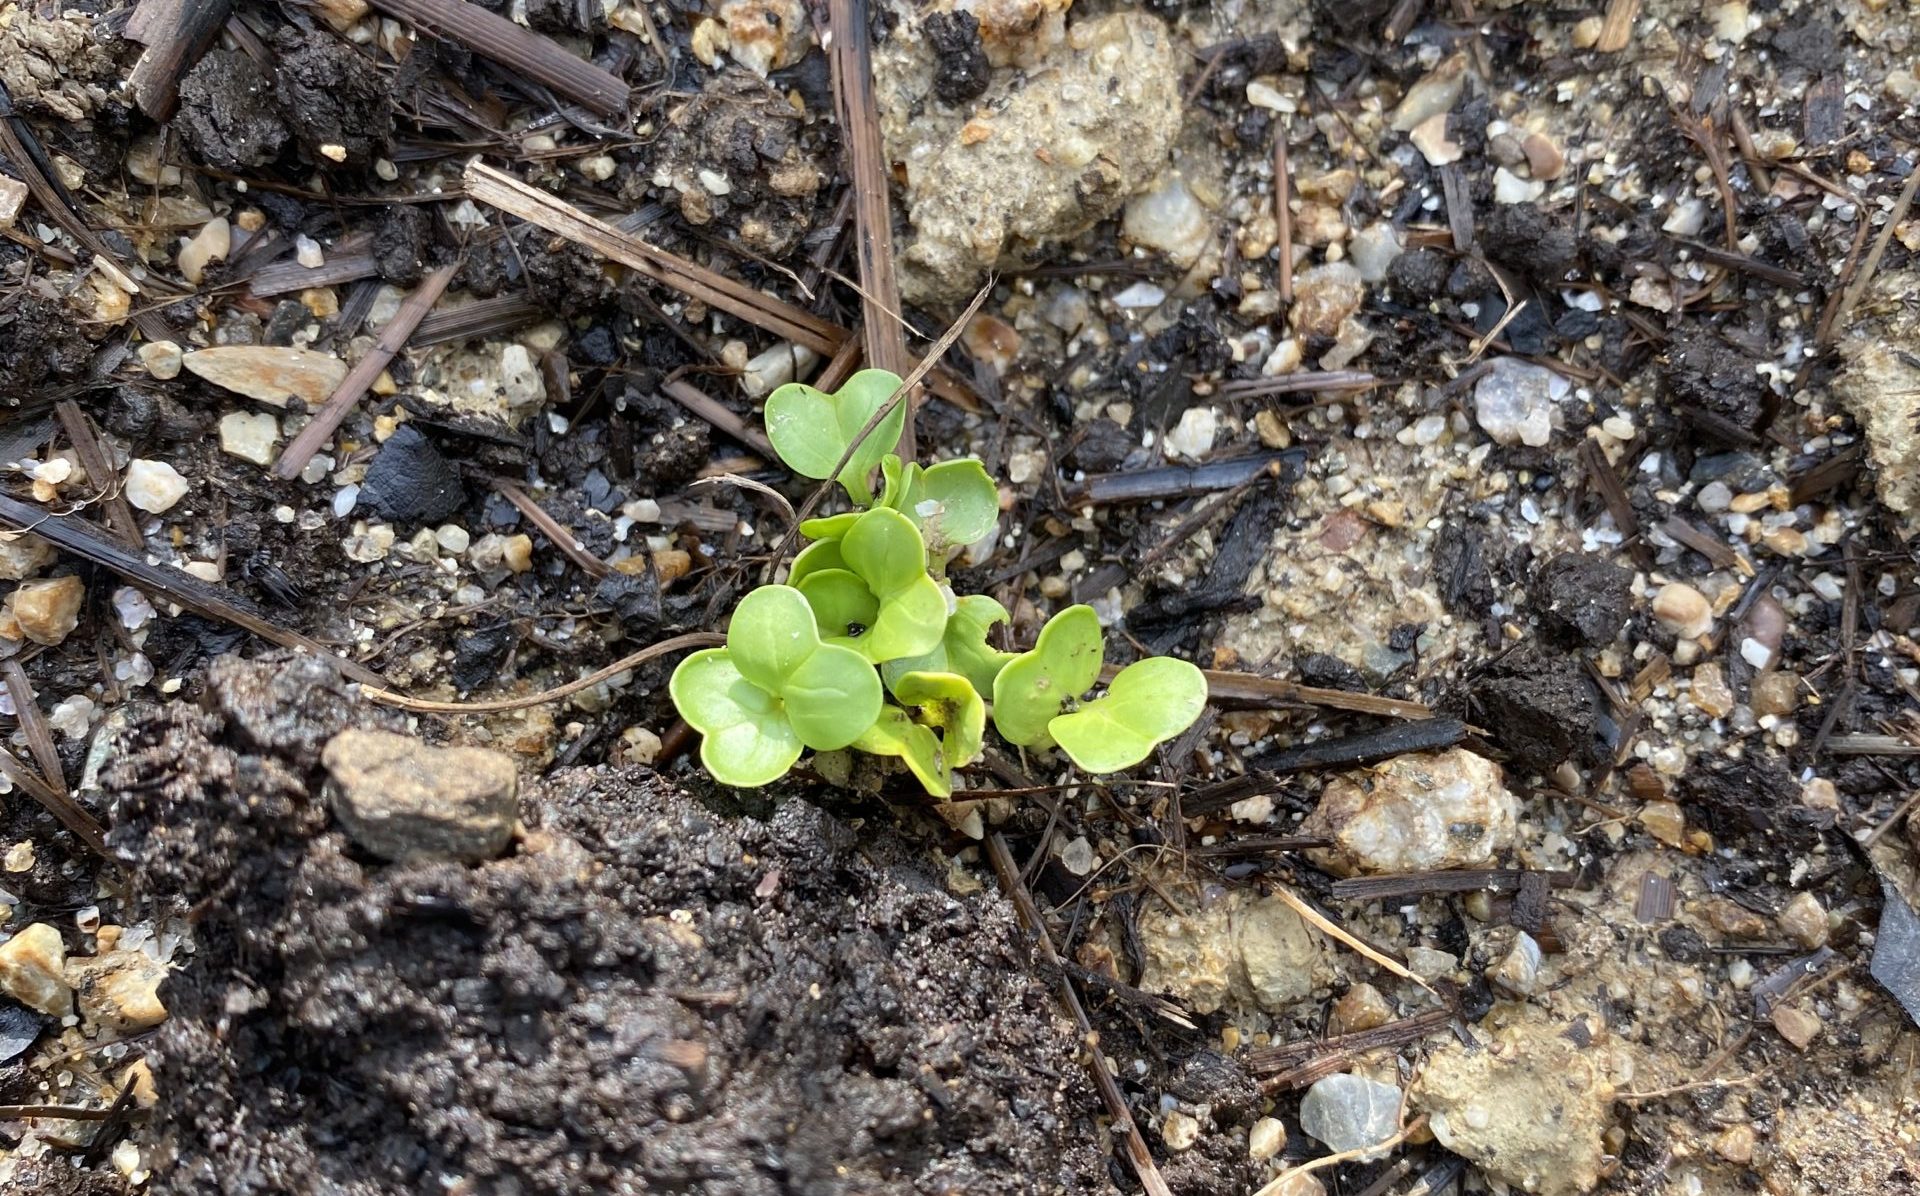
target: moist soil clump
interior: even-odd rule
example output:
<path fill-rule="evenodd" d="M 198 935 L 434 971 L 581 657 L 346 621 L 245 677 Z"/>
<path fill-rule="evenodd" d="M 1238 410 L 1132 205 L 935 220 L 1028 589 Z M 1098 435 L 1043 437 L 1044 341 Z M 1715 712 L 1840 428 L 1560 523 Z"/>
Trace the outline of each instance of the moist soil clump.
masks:
<path fill-rule="evenodd" d="M 218 50 L 210 51 L 181 81 L 178 125 L 189 148 L 207 165 L 233 172 L 260 166 L 276 158 L 289 136 L 288 129 L 273 107 L 273 83 L 250 58 L 239 52 Z"/>
<path fill-rule="evenodd" d="M 510 856 L 473 868 L 451 863 L 378 867 L 327 822 L 310 761 L 311 741 L 342 723 L 331 685 L 316 685 L 317 702 L 275 701 L 314 732 L 268 737 L 290 750 L 276 755 L 231 715 L 177 704 L 131 728 L 105 782 L 117 801 L 114 842 L 151 896 L 197 910 L 198 963 L 162 988 L 171 1014 L 147 1054 L 159 1084 L 193 1098 L 165 1102 L 159 1113 L 154 1193 L 415 1193 L 453 1177 L 477 1191 L 775 1193 L 1103 1191 L 1106 1171 L 1073 1033 L 1036 979 L 1011 911 L 998 897 L 954 898 L 897 837 L 864 833 L 806 801 L 780 802 L 764 820 L 712 808 L 642 768 L 561 771 L 523 795 L 521 840 Z M 229 707 L 285 691 L 265 665 L 218 669 Z"/>

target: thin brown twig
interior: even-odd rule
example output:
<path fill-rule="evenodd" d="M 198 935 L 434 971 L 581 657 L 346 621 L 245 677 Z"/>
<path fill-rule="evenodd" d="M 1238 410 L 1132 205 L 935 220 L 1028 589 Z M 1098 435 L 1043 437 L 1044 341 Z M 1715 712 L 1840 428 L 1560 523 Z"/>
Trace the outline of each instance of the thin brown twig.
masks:
<path fill-rule="evenodd" d="M 1274 198 L 1279 258 L 1276 273 L 1276 287 L 1282 304 L 1290 304 L 1293 299 L 1293 260 L 1290 170 L 1288 147 L 1289 124 L 1283 116 L 1274 122 Z"/>
<path fill-rule="evenodd" d="M 49 727 L 37 703 L 37 697 L 24 668 L 17 657 L 8 657 L 0 661 L 0 676 L 13 703 L 16 718 L 43 777 L 54 791 L 63 797 L 70 795 L 60 758 Z"/>
<path fill-rule="evenodd" d="M 55 791 L 36 772 L 4 747 L 0 747 L 0 773 L 40 804 L 89 848 L 104 859 L 112 859 L 104 841 L 104 829 L 92 815 L 69 796 Z"/>
<path fill-rule="evenodd" d="M 406 344 L 419 324 L 442 296 L 458 269 L 458 263 L 439 267 L 428 274 L 400 306 L 381 332 L 375 345 L 357 362 L 314 416 L 282 453 L 272 469 L 274 476 L 287 481 L 299 476 L 313 457 L 329 441 L 361 398 Z"/>
<path fill-rule="evenodd" d="M 1826 326 L 1823 340 L 1829 344 L 1835 330 L 1844 327 L 1847 318 L 1866 291 L 1885 253 L 1898 225 L 1902 224 L 1920 186 L 1920 170 L 1910 174 L 1869 253 L 1853 281 L 1846 289 L 1832 321 Z M 1859 218 L 1863 227 L 1868 223 L 1863 204 Z"/>
<path fill-rule="evenodd" d="M 138 550 L 143 546 L 138 524 L 129 504 L 115 483 L 117 474 L 91 423 L 77 403 L 69 399 L 56 402 L 55 410 L 64 430 L 91 482 L 102 498 L 109 528 L 130 548 Z"/>
<path fill-rule="evenodd" d="M 605 578 L 612 573 L 611 567 L 593 555 L 573 533 L 543 508 L 515 483 L 504 479 L 493 479 L 492 488 L 500 494 L 537 528 L 564 556 L 584 572 L 597 579 Z"/>
<path fill-rule="evenodd" d="M 782 338 L 825 354 L 833 354 L 849 334 L 845 330 L 796 306 L 668 252 L 589 215 L 583 211 L 475 158 L 465 168 L 463 179 L 469 196 L 629 267 L 648 278 L 712 305 Z"/>
<path fill-rule="evenodd" d="M 369 700 L 415 712 L 463 715 L 512 711 L 553 702 L 590 688 L 657 657 L 681 650 L 719 646 L 725 644 L 725 635 L 707 632 L 694 632 L 672 637 L 630 654 L 595 672 L 559 686 L 527 696 L 478 702 L 450 702 L 416 698 L 381 688 L 362 685 L 361 694 Z"/>
<path fill-rule="evenodd" d="M 630 92 L 626 84 L 611 72 L 572 53 L 554 41 L 466 0 L 374 0 L 374 7 L 405 20 L 426 33 L 459 44 L 608 118 L 625 112 Z"/>

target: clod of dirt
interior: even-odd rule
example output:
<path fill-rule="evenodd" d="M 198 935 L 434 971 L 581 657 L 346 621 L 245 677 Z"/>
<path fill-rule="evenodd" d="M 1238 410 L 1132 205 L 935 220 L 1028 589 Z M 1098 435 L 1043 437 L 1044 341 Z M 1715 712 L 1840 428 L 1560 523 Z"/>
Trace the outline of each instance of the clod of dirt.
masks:
<path fill-rule="evenodd" d="M 0 299 L 0 402 L 13 407 L 51 378 L 69 377 L 84 369 L 93 347 L 81 333 L 77 322 L 58 300 L 43 296 L 29 286 Z"/>
<path fill-rule="evenodd" d="M 618 1190 L 737 1193 L 926 1191 L 1095 1193 L 1108 1185 L 1073 1031 L 1027 968 L 1025 940 L 1004 902 L 950 897 L 912 849 L 882 835 L 861 838 L 817 806 L 787 801 L 764 822 L 707 810 L 645 770 L 565 772 L 527 792 L 520 807 L 530 835 L 520 854 L 471 868 L 443 863 L 364 869 L 348 856 L 298 769 L 232 742 L 221 717 L 178 705 L 131 729 L 103 781 L 117 797 L 114 843 L 134 859 L 149 896 L 199 904 L 196 958 L 163 992 L 173 1015 L 147 1043 L 158 1089 L 194 1096 L 159 1103 L 154 1193 L 413 1194 L 458 1175 L 483 1191 L 511 1186 L 527 1196 Z"/>
<path fill-rule="evenodd" d="M 651 177 L 632 181 L 671 190 L 685 219 L 691 224 L 736 233 L 749 249 L 777 258 L 792 252 L 815 219 L 815 197 L 827 175 L 816 155 L 801 144 L 802 116 L 781 94 L 746 69 L 730 69 L 713 77 L 699 94 L 674 113 L 653 151 Z"/>
<path fill-rule="evenodd" d="M 1865 433 L 1876 474 L 1876 490 L 1885 504 L 1901 515 L 1908 536 L 1920 530 L 1920 398 L 1920 366 L 1909 349 L 1920 335 L 1920 319 L 1902 299 L 1920 287 L 1920 271 L 1887 272 L 1877 277 L 1863 306 L 1887 313 L 1884 320 L 1863 321 L 1849 329 L 1839 348 L 1846 367 L 1834 379 L 1833 391 L 1852 412 Z"/>
<path fill-rule="evenodd" d="M 1569 646 L 1602 647 L 1613 642 L 1631 612 L 1633 572 L 1598 555 L 1570 551 L 1550 559 L 1539 568 L 1532 580 L 1532 597 L 1543 629 L 1550 638 Z"/>
<path fill-rule="evenodd" d="M 1066 45 L 1031 72 L 1002 74 L 982 96 L 992 113 L 957 128 L 907 126 L 892 132 L 887 149 L 894 160 L 910 163 L 905 196 L 913 232 L 900 257 L 902 294 L 912 303 L 942 304 L 966 298 L 1003 256 L 1018 259 L 1045 244 L 1078 234 L 1108 216 L 1162 170 L 1181 120 L 1180 63 L 1167 27 L 1147 14 L 1128 12 L 1080 21 L 1069 30 Z"/>
<path fill-rule="evenodd" d="M 321 169 L 343 164 L 363 169 L 386 150 L 392 134 L 394 107 L 386 79 L 367 58 L 345 43 L 325 34 L 311 33 L 301 38 L 289 34 L 275 68 L 275 88 L 281 111 L 299 144 Z"/>
<path fill-rule="evenodd" d="M 1661 374 L 1668 393 L 1684 407 L 1683 415 L 1696 425 L 1703 437 L 1713 442 L 1735 444 L 1749 442 L 1760 419 L 1768 388 L 1756 369 L 1757 362 L 1712 336 L 1704 335 L 1689 338 L 1671 353 Z"/>
<path fill-rule="evenodd" d="M 1562 655 L 1550 656 L 1530 647 L 1496 662 L 1466 687 L 1472 722 L 1490 729 L 1498 746 L 1510 753 L 1523 771 L 1545 774 L 1567 758 L 1588 752 L 1595 741 L 1597 695 L 1575 659 Z"/>
<path fill-rule="evenodd" d="M 1489 258 L 1544 283 L 1560 283 L 1578 262 L 1579 246 L 1573 229 L 1567 224 L 1552 217 L 1534 203 L 1497 204 L 1478 218 L 1477 233 L 1481 247 Z"/>
<path fill-rule="evenodd" d="M 230 172 L 261 166 L 277 157 L 290 134 L 273 105 L 273 83 L 245 53 L 215 49 L 207 53 L 179 83 L 179 108 L 175 121 L 189 149 L 204 163 Z"/>
<path fill-rule="evenodd" d="M 13 19 L 0 28 L 0 81 L 14 105 L 27 112 L 45 112 L 65 121 L 84 121 L 106 104 L 116 85 L 118 70 L 111 44 L 93 26 L 93 17 L 75 10 L 58 14 L 15 11 Z"/>
<path fill-rule="evenodd" d="M 555 34 L 590 35 L 604 30 L 606 26 L 607 10 L 605 6 L 592 0 L 528 0 L 525 6 L 526 22 L 529 27 L 542 33 Z"/>
<path fill-rule="evenodd" d="M 425 271 L 429 220 L 426 212 L 417 205 L 395 204 L 384 209 L 374 233 L 373 254 L 376 268 L 382 278 L 396 286 L 411 287 L 420 281 Z"/>
<path fill-rule="evenodd" d="M 991 70 L 981 39 L 978 19 L 972 12 L 958 11 L 950 13 L 934 12 L 927 15 L 922 25 L 922 32 L 937 59 L 933 83 L 934 94 L 944 103 L 954 106 L 965 105 L 985 92 L 990 82 Z"/>
<path fill-rule="evenodd" d="M 1316 808 L 1300 826 L 1301 834 L 1331 837 L 1335 846 L 1310 853 L 1317 864 L 1337 874 L 1418 872 L 1485 866 L 1513 842 L 1519 804 L 1504 785 L 1498 765 L 1463 749 L 1443 752 L 1401 755 L 1374 769 L 1342 774 L 1327 785 Z"/>
<path fill-rule="evenodd" d="M 1547 1196 L 1566 1196 L 1594 1189 L 1605 1152 L 1603 1137 L 1615 1088 L 1605 1068 L 1611 1054 L 1591 1040 L 1603 1028 L 1599 1018 L 1585 1018 L 1585 1035 L 1569 1035 L 1569 1026 L 1530 1004 L 1501 1005 L 1481 1025 L 1495 1040 L 1469 1049 L 1449 1038 L 1435 1052 L 1411 1088 L 1414 1106 L 1428 1112 L 1435 1137 L 1450 1150 L 1480 1164 L 1489 1175 L 1520 1190 Z"/>
<path fill-rule="evenodd" d="M 449 668 L 449 677 L 460 692 L 470 692 L 487 683 L 496 675 L 520 637 L 520 632 L 510 620 L 502 620 L 464 633 L 455 641 L 454 658 Z"/>
<path fill-rule="evenodd" d="M 1156 904 L 1140 917 L 1139 934 L 1146 955 L 1138 986 L 1148 992 L 1173 994 L 1200 1014 L 1214 1013 L 1229 1004 L 1277 1012 L 1308 996 L 1327 965 L 1319 938 L 1280 898 L 1256 896 L 1237 888 L 1215 900 L 1195 903 L 1183 914 Z"/>
<path fill-rule="evenodd" d="M 458 473 L 423 433 L 409 425 L 402 425 L 382 446 L 369 468 L 361 486 L 359 502 L 374 514 L 405 527 L 441 522 L 451 517 L 465 505 L 466 498 Z"/>
<path fill-rule="evenodd" d="M 475 747 L 431 747 L 409 736 L 352 727 L 331 738 L 321 758 L 333 781 L 328 790 L 334 815 L 357 845 L 385 861 L 404 862 L 447 860 L 477 862 L 498 856 L 512 835 L 518 780 L 513 760 L 502 753 Z"/>
<path fill-rule="evenodd" d="M 1447 258 L 1436 250 L 1422 247 L 1406 251 L 1395 257 L 1389 267 L 1389 278 L 1394 288 L 1409 299 L 1424 302 L 1444 294 L 1452 268 Z"/>

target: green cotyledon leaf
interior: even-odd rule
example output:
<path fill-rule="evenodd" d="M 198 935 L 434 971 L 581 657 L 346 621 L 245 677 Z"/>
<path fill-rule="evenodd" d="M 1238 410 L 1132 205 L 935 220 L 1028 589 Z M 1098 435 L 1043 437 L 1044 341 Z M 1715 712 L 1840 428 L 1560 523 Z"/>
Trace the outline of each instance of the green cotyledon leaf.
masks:
<path fill-rule="evenodd" d="M 817 480 L 835 476 L 854 502 L 865 507 L 874 501 L 868 479 L 883 457 L 894 450 L 904 426 L 905 403 L 897 403 L 848 455 L 856 437 L 901 385 L 901 378 L 887 371 L 870 369 L 854 373 L 832 396 L 803 383 L 788 383 L 776 389 L 766 400 L 764 415 L 768 437 L 783 461 L 798 474 Z M 848 460 L 836 475 L 835 471 L 843 456 Z"/>
<path fill-rule="evenodd" d="M 1185 731 L 1199 716 L 1207 700 L 1207 682 L 1202 671 L 1187 661 L 1158 657 L 1137 661 L 1118 672 L 1101 698 L 1051 720 L 1048 732 L 1079 768 L 1090 773 L 1111 773 L 1133 767 L 1146 759 L 1157 745 Z"/>
<path fill-rule="evenodd" d="M 993 717 L 997 730 L 1008 741 L 1024 747 L 1041 748 L 1051 744 L 1048 726 L 1067 701 L 1077 699 L 1089 691 L 1098 679 L 1104 650 L 1103 634 L 1095 611 L 1082 603 L 1064 609 L 1050 619 L 1037 638 L 1034 648 L 1013 658 L 1000 669 L 993 683 Z"/>
<path fill-rule="evenodd" d="M 798 553 L 790 566 L 786 584 L 800 588 L 806 577 L 815 572 L 836 569 L 844 570 L 846 566 L 840 554 L 838 538 L 812 543 Z"/>
<path fill-rule="evenodd" d="M 982 754 L 986 713 L 985 703 L 969 681 L 959 674 L 938 672 L 911 672 L 902 677 L 894 689 L 895 696 L 905 705 L 919 708 L 919 722 L 941 730 L 941 763 L 948 772 L 974 762 Z"/>
<path fill-rule="evenodd" d="M 862 651 L 875 663 L 931 652 L 940 644 L 949 612 L 946 591 L 927 573 L 925 547 L 918 529 L 901 512 L 879 507 L 862 514 L 840 541 L 841 556 L 848 569 L 862 579 L 880 604 L 871 627 L 859 641 Z"/>
<path fill-rule="evenodd" d="M 940 645 L 928 654 L 889 661 L 881 666 L 882 675 L 890 691 L 900 678 L 910 672 L 954 672 L 966 677 L 983 699 L 992 694 L 994 681 L 1001 669 L 1015 655 L 993 647 L 988 641 L 991 626 L 1009 620 L 1008 611 L 997 601 L 988 595 L 967 595 L 958 598 L 946 626 Z"/>
<path fill-rule="evenodd" d="M 939 740 L 930 728 L 914 721 L 899 707 L 883 706 L 877 719 L 850 746 L 870 754 L 901 758 L 930 795 L 943 798 L 950 797 L 952 792 L 952 772 L 944 763 Z"/>
<path fill-rule="evenodd" d="M 812 608 L 801 591 L 790 586 L 772 585 L 759 588 L 744 596 L 735 608 L 727 634 L 727 648 L 734 665 L 748 681 L 778 697 L 791 673 L 822 645 Z"/>
<path fill-rule="evenodd" d="M 824 644 L 790 675 L 781 696 L 786 716 L 795 734 L 805 746 L 817 751 L 831 751 L 849 746 L 878 717 L 883 701 L 882 687 L 874 666 L 857 650 L 832 644 Z"/>
<path fill-rule="evenodd" d="M 701 759 L 710 774 L 723 784 L 746 788 L 766 785 L 784 775 L 801 754 L 802 742 L 789 723 L 778 698 L 748 681 L 733 664 L 726 649 L 718 648 L 696 652 L 683 659 L 670 678 L 669 693 L 680 715 L 702 735 Z"/>
<path fill-rule="evenodd" d="M 879 602 L 861 579 L 851 571 L 841 568 L 810 572 L 797 585 L 812 609 L 821 635 L 829 639 L 862 636 L 875 622 L 879 609 Z"/>
<path fill-rule="evenodd" d="M 816 541 L 839 541 L 864 512 L 859 510 L 805 520 L 800 524 L 799 531 L 804 538 Z"/>
<path fill-rule="evenodd" d="M 978 459 L 968 458 L 945 461 L 925 468 L 915 465 L 908 466 L 897 496 L 887 504 L 898 508 L 917 524 L 934 559 L 943 560 L 951 552 L 982 539 L 992 531 L 1000 515 L 998 490 Z"/>

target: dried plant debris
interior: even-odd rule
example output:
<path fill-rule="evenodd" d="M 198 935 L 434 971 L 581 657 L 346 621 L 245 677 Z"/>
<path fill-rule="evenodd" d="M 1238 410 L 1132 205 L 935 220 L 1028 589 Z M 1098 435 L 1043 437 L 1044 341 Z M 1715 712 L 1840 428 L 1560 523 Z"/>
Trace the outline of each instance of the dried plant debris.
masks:
<path fill-rule="evenodd" d="M 0 1189 L 63 1192 L 782 1190 L 1411 1196 L 1441 1190 L 1890 1193 L 1913 1187 L 1920 761 L 1919 401 L 1920 116 L 1913 13 L 1882 0 L 1609 0 L 1583 4 L 687 0 L 138 4 L 114 13 L 0 1 L 0 924 Z M 666 694 L 672 669 L 844 508 L 777 467 L 763 408 L 788 381 L 828 391 L 897 353 L 902 377 L 950 330 L 909 401 L 920 466 L 975 456 L 997 484 L 988 533 L 946 562 L 945 584 L 1004 608 L 983 647 L 1018 654 L 1067 606 L 1091 607 L 1114 666 L 1171 655 L 1207 670 L 1208 709 L 1134 769 L 1090 779 L 1061 751 L 985 738 L 943 803 L 876 758 L 824 752 L 762 790 L 718 787 Z"/>

